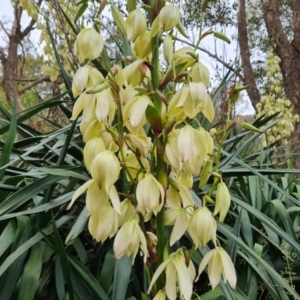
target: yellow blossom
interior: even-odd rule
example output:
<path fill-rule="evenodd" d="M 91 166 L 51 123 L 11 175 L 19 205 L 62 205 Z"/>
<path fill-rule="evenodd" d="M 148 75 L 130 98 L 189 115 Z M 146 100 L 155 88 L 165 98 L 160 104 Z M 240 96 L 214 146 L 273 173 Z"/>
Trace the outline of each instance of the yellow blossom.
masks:
<path fill-rule="evenodd" d="M 211 212 L 208 208 L 204 206 L 197 209 L 192 215 L 189 221 L 188 230 L 189 233 L 196 247 L 199 245 L 203 248 L 211 239 L 215 244 L 216 242 L 216 231 L 217 227 L 216 222 Z"/>
<path fill-rule="evenodd" d="M 101 35 L 97 32 L 95 28 L 86 28 L 81 31 L 78 35 L 75 43 L 74 50 L 75 53 L 78 57 L 80 64 L 81 62 L 82 64 L 85 59 L 91 60 L 95 59 L 99 57 L 102 51 L 103 47 L 103 39 Z"/>
<path fill-rule="evenodd" d="M 143 254 L 144 258 L 144 263 L 146 263 L 147 258 L 149 255 L 147 248 L 147 244 L 146 239 L 144 234 L 140 228 L 138 222 L 136 218 L 131 218 L 121 227 L 115 238 L 113 249 L 114 249 L 115 257 L 118 259 L 124 255 L 128 256 L 132 255 L 132 265 L 133 263 L 138 251 L 141 250 Z"/>
<path fill-rule="evenodd" d="M 164 190 L 162 186 L 151 173 L 147 173 L 143 179 L 138 183 L 136 191 L 136 196 L 138 204 L 137 209 L 145 215 L 152 212 L 156 215 L 161 209 L 164 203 L 164 198 L 165 194 Z"/>
<path fill-rule="evenodd" d="M 194 278 L 194 272 L 191 272 L 192 266 L 187 267 L 182 247 L 175 252 L 171 254 L 157 269 L 153 276 L 148 291 L 148 295 L 151 290 L 153 285 L 163 271 L 166 270 L 166 283 L 165 288 L 166 294 L 169 300 L 177 300 L 177 290 L 176 283 L 178 282 L 180 297 L 186 300 L 190 300 L 192 295 L 193 284 Z M 190 259 L 189 265 L 193 264 Z"/>
<path fill-rule="evenodd" d="M 213 289 L 218 285 L 221 279 L 221 275 L 222 275 L 224 282 L 228 282 L 231 288 L 235 289 L 237 279 L 235 269 L 230 257 L 224 249 L 220 247 L 216 247 L 215 249 L 209 251 L 203 258 L 200 264 L 199 269 L 197 280 L 207 265 L 208 265 L 208 274 L 211 285 Z"/>

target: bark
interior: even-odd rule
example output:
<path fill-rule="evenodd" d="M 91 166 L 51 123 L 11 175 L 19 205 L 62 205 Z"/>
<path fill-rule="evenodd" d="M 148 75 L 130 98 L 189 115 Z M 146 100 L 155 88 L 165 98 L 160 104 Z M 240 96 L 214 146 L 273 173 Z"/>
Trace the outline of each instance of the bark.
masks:
<path fill-rule="evenodd" d="M 18 48 L 23 40 L 34 28 L 36 22 L 33 18 L 31 20 L 26 28 L 22 31 L 21 28 L 21 20 L 23 9 L 19 6 L 19 2 L 14 3 L 14 18 L 12 26 L 10 31 L 4 30 L 7 35 L 9 40 L 7 52 L 5 53 L 3 49 L 0 49 L 0 56 L 3 67 L 3 78 L 2 85 L 8 102 L 12 106 L 15 99 L 17 106 L 16 108 L 18 113 L 24 112 L 24 108 L 20 98 L 20 94 L 17 88 L 15 80 L 18 63 Z M 41 4 L 42 0 L 38 0 L 37 7 Z M 2 22 L 1 27 L 3 28 Z"/>
<path fill-rule="evenodd" d="M 248 42 L 248 36 L 246 16 L 245 0 L 239 0 L 238 23 L 238 39 L 240 50 L 242 65 L 244 76 L 243 84 L 248 86 L 247 91 L 249 97 L 255 109 L 257 104 L 260 100 L 260 93 L 257 87 L 254 74 L 251 63 L 250 59 L 251 55 Z"/>
<path fill-rule="evenodd" d="M 280 15 L 278 9 L 277 0 L 261 0 L 265 22 L 269 37 L 271 39 L 276 55 L 281 58 L 280 66 L 283 78 L 283 86 L 287 97 L 293 104 L 295 108 L 295 113 L 300 114 L 300 18 L 300 4 L 299 0 L 292 0 L 294 33 L 294 40 L 290 43 L 284 32 L 280 19 Z M 299 153 L 300 124 L 297 122 L 292 137 L 292 141 L 294 145 L 294 152 Z M 295 165 L 298 169 L 300 166 L 300 155 L 298 154 L 295 160 Z"/>

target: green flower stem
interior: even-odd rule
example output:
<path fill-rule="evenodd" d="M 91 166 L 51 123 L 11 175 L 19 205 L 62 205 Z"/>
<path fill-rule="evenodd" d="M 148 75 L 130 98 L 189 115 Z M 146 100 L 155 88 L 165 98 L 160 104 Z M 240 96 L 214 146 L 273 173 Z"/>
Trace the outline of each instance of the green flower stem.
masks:
<path fill-rule="evenodd" d="M 157 252 L 158 260 L 154 267 L 155 267 L 155 271 L 157 269 L 160 264 L 164 261 L 164 257 L 165 239 L 165 228 L 164 217 L 165 207 L 163 206 L 161 210 L 157 215 L 156 220 L 156 224 L 157 228 L 156 229 L 156 233 L 158 241 L 157 246 Z M 163 273 L 162 273 L 159 278 L 156 282 L 156 292 L 164 287 L 163 282 Z"/>
<path fill-rule="evenodd" d="M 218 173 L 219 169 L 221 156 L 222 152 L 223 145 L 229 133 L 226 129 L 227 129 L 229 124 L 230 124 L 230 118 L 232 107 L 232 105 L 229 98 L 226 122 L 225 123 L 225 129 L 223 132 L 223 133 L 222 137 L 218 146 L 217 154 L 215 157 L 215 163 L 216 169 L 215 167 L 215 172 Z M 214 184 L 212 185 L 210 190 L 208 194 L 209 198 L 213 193 L 217 187 L 217 184 L 220 179 L 216 177 L 214 179 Z"/>
<path fill-rule="evenodd" d="M 159 60 L 159 43 L 158 36 L 155 36 L 152 40 L 152 53 L 153 57 L 152 61 L 151 74 L 152 79 L 153 91 L 157 91 L 156 90 L 159 86 L 159 71 L 160 67 Z M 156 92 L 155 92 L 153 100 L 154 107 L 160 115 L 161 111 L 161 106 L 162 108 L 161 100 Z"/>

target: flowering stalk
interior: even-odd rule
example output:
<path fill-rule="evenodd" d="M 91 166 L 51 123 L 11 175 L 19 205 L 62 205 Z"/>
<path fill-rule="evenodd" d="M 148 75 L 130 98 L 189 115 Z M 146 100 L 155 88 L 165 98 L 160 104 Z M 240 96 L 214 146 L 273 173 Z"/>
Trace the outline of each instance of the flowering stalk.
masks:
<path fill-rule="evenodd" d="M 214 143 L 211 135 L 202 128 L 197 119 L 201 112 L 211 123 L 214 117 L 214 107 L 207 90 L 209 83 L 209 70 L 199 62 L 198 56 L 192 48 L 184 47 L 174 51 L 172 33 L 180 21 L 180 11 L 175 5 L 158 0 L 148 7 L 149 23 L 141 10 L 132 5 L 126 21 L 116 6 L 112 6 L 113 18 L 124 40 L 125 54 L 132 53 L 131 57 L 111 67 L 107 61 L 107 74 L 105 78 L 90 62 L 98 58 L 103 47 L 103 38 L 94 29 L 84 29 L 78 36 L 76 43 L 77 54 L 80 62 L 85 65 L 79 68 L 74 77 L 72 89 L 75 95 L 79 97 L 74 107 L 72 119 L 77 118 L 82 111 L 80 128 L 86 146 L 84 152 L 84 161 L 92 179 L 78 188 L 73 197 L 69 209 L 80 195 L 87 191 L 86 201 L 90 218 L 89 223 L 90 233 L 97 242 L 104 243 L 107 239 L 114 238 L 114 251 L 116 260 L 125 255 L 131 256 L 133 265 L 137 255 L 142 255 L 144 263 L 149 267 L 149 286 L 148 293 L 157 294 L 156 299 L 167 295 L 170 300 L 174 300 L 180 296 L 187 300 L 191 298 L 196 271 L 188 251 L 177 243 L 187 231 L 195 246 L 205 247 L 210 240 L 217 245 L 215 215 L 223 223 L 230 205 L 230 194 L 218 171 L 222 146 L 228 133 L 224 131 L 219 144 L 217 154 L 214 154 Z M 204 178 L 200 184 L 205 184 L 208 179 L 207 172 L 211 173 L 212 165 L 211 156 L 216 159 L 215 183 L 205 198 L 216 205 L 213 214 L 204 202 L 199 208 L 194 202 L 192 196 L 193 178 L 201 173 Z M 168 67 L 166 71 L 161 71 L 159 58 L 161 47 Z M 218 250 L 213 257 L 217 257 L 221 263 L 228 264 L 228 257 Z M 166 226 L 173 226 L 170 242 L 166 240 Z M 235 273 L 231 269 L 224 279 L 231 277 L 230 283 L 234 287 Z M 228 129 L 231 106 L 229 107 L 226 124 Z M 210 198 L 217 189 L 215 201 Z M 98 45 L 100 49 L 93 49 L 94 45 Z M 176 251 L 171 251 L 172 247 L 176 247 Z"/>

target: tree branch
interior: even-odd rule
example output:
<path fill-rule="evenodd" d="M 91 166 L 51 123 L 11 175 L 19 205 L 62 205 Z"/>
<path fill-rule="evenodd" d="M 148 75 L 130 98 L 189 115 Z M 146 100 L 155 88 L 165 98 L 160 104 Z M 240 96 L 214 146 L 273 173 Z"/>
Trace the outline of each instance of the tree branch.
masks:
<path fill-rule="evenodd" d="M 265 22 L 267 29 L 269 37 L 275 46 L 274 47 L 275 53 L 279 56 L 282 61 L 287 61 L 292 54 L 291 51 L 291 46 L 285 34 L 280 20 L 280 16 L 277 3 L 277 0 L 261 0 L 263 13 Z"/>
<path fill-rule="evenodd" d="M 33 29 L 34 31 L 34 26 L 36 22 L 36 20 L 32 18 L 30 22 L 27 26 L 22 32 L 21 34 L 22 38 L 22 39 L 28 35 Z M 41 4 L 43 0 L 39 0 L 37 4 L 36 3 L 36 7 L 39 7 Z"/>
<path fill-rule="evenodd" d="M 33 82 L 25 86 L 21 89 L 18 91 L 19 95 L 23 94 L 25 92 L 35 86 L 43 82 L 50 82 L 50 78 L 49 76 L 45 76 L 41 78 L 36 80 Z"/>
<path fill-rule="evenodd" d="M 260 93 L 257 87 L 253 70 L 252 65 L 250 59 L 250 51 L 248 41 L 248 33 L 247 28 L 246 13 L 245 0 L 239 0 L 238 23 L 238 39 L 242 64 L 243 69 L 244 77 L 243 83 L 248 86 L 247 92 L 251 101 L 253 106 L 256 107 L 256 105 L 260 100 Z"/>
<path fill-rule="evenodd" d="M 293 14 L 293 18 L 294 36 L 294 45 L 295 45 L 299 48 L 297 49 L 300 53 L 300 1 L 298 0 L 293 0 L 292 2 Z"/>
<path fill-rule="evenodd" d="M 0 26 L 4 32 L 9 38 L 10 35 L 8 31 L 7 31 L 2 22 L 1 20 L 0 22 Z"/>
<path fill-rule="evenodd" d="M 213 58 L 223 65 L 229 70 L 230 70 L 236 74 L 240 79 L 240 80 L 244 81 L 244 79 L 243 75 L 227 63 L 220 58 L 220 57 L 201 47 L 197 47 L 199 50 L 207 54 L 211 57 Z M 194 44 L 180 38 L 176 37 L 175 39 L 192 47 L 196 47 L 195 46 Z"/>
<path fill-rule="evenodd" d="M 0 47 L 0 59 L 2 62 L 3 67 L 5 67 L 7 59 L 6 55 L 3 48 Z"/>

